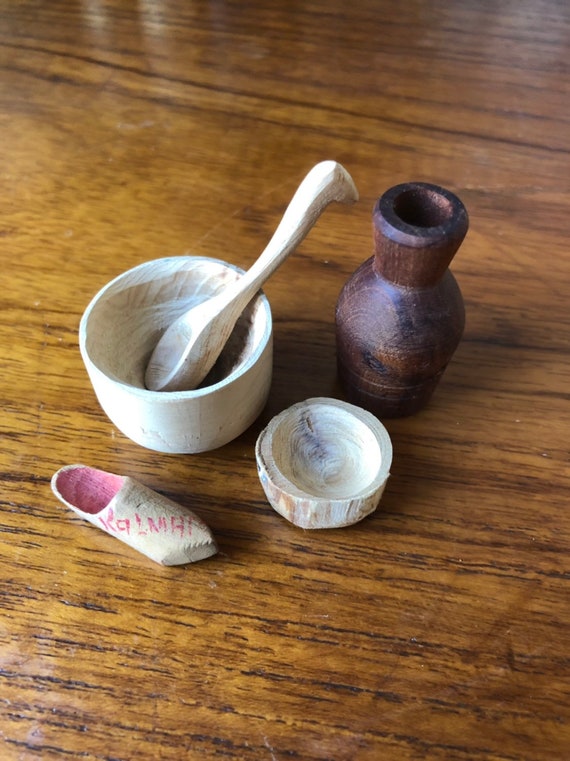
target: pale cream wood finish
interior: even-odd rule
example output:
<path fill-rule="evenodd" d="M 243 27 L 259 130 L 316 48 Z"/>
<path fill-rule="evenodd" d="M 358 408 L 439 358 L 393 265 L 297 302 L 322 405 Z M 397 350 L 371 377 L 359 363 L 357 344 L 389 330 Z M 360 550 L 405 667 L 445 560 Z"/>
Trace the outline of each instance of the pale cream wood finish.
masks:
<path fill-rule="evenodd" d="M 144 372 L 150 353 L 163 330 L 191 305 L 212 297 L 239 277 L 241 270 L 227 263 L 204 257 L 169 257 L 140 265 L 122 274 L 102 289 L 92 300 L 81 319 L 79 334 L 81 353 L 99 402 L 108 416 L 124 434 L 140 445 L 160 452 L 179 453 L 195 453 L 218 448 L 238 436 L 256 419 L 266 403 L 272 379 L 272 323 L 269 302 L 260 293 L 243 313 L 218 361 L 200 388 L 190 391 L 157 392 L 144 388 Z"/>
<path fill-rule="evenodd" d="M 269 501 L 275 510 L 296 525 L 306 529 L 343 527 L 358 522 L 377 508 L 387 481 L 392 461 L 392 445 L 387 431 L 376 417 L 361 408 L 335 399 L 319 397 L 295 404 L 272 419 L 259 436 L 256 447 L 256 456 L 260 480 Z"/>

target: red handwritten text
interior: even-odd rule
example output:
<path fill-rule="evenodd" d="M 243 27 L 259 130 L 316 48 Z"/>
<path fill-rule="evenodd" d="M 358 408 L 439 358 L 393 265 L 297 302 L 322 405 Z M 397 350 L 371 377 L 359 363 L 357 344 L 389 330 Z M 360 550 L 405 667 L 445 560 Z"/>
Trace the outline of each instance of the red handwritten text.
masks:
<path fill-rule="evenodd" d="M 107 532 L 132 536 L 161 535 L 177 535 L 181 537 L 190 537 L 197 522 L 192 515 L 180 515 L 142 516 L 135 512 L 133 518 L 115 518 L 114 511 L 110 508 L 105 518 L 99 516 L 99 520 Z"/>

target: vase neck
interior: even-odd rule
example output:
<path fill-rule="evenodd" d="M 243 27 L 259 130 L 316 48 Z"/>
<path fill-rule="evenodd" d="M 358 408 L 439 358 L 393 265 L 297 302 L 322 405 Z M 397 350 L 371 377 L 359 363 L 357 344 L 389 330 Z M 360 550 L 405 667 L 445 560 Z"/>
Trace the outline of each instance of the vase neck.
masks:
<path fill-rule="evenodd" d="M 429 287 L 435 285 L 443 276 L 467 232 L 469 223 L 466 210 L 459 198 L 449 191 L 439 186 L 426 183 L 414 182 L 395 186 L 382 195 L 375 204 L 373 215 L 375 255 L 374 268 L 379 275 L 396 284 L 409 287 Z"/>

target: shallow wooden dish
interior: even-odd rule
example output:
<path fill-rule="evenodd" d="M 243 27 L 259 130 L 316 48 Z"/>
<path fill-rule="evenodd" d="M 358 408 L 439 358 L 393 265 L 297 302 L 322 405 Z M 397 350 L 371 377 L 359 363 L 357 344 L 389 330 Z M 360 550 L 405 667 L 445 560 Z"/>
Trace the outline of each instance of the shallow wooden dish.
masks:
<path fill-rule="evenodd" d="M 370 413 L 356 406 L 334 399 L 318 397 L 294 405 L 273 418 L 257 439 L 256 456 L 260 480 L 267 497 L 274 509 L 294 524 L 303 528 L 336 528 L 356 523 L 375 510 L 383 493 L 392 461 L 392 447 L 390 438 L 384 426 Z"/>
<path fill-rule="evenodd" d="M 79 334 L 81 353 L 99 402 L 111 421 L 127 436 L 140 445 L 160 452 L 195 453 L 220 447 L 240 435 L 257 417 L 266 403 L 272 377 L 272 321 L 269 303 L 263 293 L 256 296 L 240 318 L 225 348 L 213 369 L 199 388 L 191 391 L 157 392 L 146 389 L 144 383 L 145 369 L 152 350 L 165 329 L 189 307 L 219 292 L 222 287 L 238 278 L 243 270 L 219 260 L 203 257 L 183 256 L 150 261 L 123 273 L 108 284 L 92 299 L 81 320 Z"/>

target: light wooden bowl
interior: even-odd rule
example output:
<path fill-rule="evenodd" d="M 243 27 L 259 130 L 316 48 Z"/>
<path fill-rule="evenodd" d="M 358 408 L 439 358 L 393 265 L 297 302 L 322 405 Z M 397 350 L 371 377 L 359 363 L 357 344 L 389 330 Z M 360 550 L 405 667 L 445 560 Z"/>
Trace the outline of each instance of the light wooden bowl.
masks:
<path fill-rule="evenodd" d="M 260 480 L 269 502 L 275 510 L 296 525 L 306 529 L 342 527 L 356 523 L 375 510 L 383 493 L 392 461 L 392 447 L 390 438 L 384 426 L 370 413 L 356 406 L 337 400 L 319 397 L 306 400 L 294 405 L 273 418 L 257 439 L 256 456 Z"/>
<path fill-rule="evenodd" d="M 140 445 L 159 452 L 180 453 L 195 453 L 220 447 L 240 435 L 257 417 L 266 403 L 272 377 L 272 321 L 269 303 L 263 293 L 256 296 L 242 315 L 217 363 L 200 387 L 191 391 L 158 392 L 147 390 L 144 384 L 145 369 L 152 350 L 165 329 L 189 307 L 215 294 L 228 283 L 236 280 L 242 272 L 239 268 L 219 260 L 204 257 L 180 256 L 151 261 L 121 274 L 102 289 L 92 300 L 81 319 L 79 334 L 81 353 L 99 402 L 111 421 L 127 436 Z"/>

